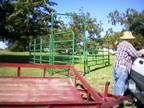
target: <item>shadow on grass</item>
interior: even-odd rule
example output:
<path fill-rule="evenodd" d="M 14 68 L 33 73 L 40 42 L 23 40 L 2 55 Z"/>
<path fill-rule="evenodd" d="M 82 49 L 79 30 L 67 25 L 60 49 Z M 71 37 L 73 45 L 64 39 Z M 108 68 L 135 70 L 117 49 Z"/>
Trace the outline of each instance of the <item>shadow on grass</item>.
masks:
<path fill-rule="evenodd" d="M 0 62 L 5 63 L 29 63 L 29 55 L 0 55 Z"/>
<path fill-rule="evenodd" d="M 3 63 L 30 63 L 30 61 L 32 57 L 33 56 L 25 55 L 9 55 L 1 54 L 0 57 L 0 62 Z M 55 61 L 59 61 L 57 62 L 59 63 L 55 62 L 55 64 L 60 64 L 66 65 L 66 64 L 71 62 L 72 59 L 67 57 L 55 57 Z M 42 60 L 43 58 L 42 63 L 48 63 L 49 61 L 49 56 L 43 56 Z M 78 60 L 79 62 L 79 58 L 77 57 L 76 57 L 74 59 L 74 64 L 79 63 Z M 40 62 L 40 56 L 36 56 L 37 61 L 35 62 L 38 63 Z"/>
<path fill-rule="evenodd" d="M 90 72 L 96 71 L 96 70 L 108 67 L 109 66 L 111 66 L 111 64 L 107 65 L 100 66 L 90 70 Z"/>

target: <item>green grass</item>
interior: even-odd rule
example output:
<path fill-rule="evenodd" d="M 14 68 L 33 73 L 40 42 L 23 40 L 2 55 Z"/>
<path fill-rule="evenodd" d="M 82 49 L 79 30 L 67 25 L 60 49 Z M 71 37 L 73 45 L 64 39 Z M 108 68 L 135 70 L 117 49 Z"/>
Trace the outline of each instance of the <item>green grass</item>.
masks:
<path fill-rule="evenodd" d="M 113 68 L 114 69 L 115 58 L 116 57 L 112 56 L 110 58 L 110 65 L 109 66 L 98 69 L 87 74 L 86 73 L 86 78 L 92 86 L 96 89 L 101 92 L 104 91 L 104 86 L 107 81 L 109 81 L 111 83 L 109 89 L 110 87 L 110 92 L 113 93 L 114 85 Z"/>
<path fill-rule="evenodd" d="M 93 87 L 97 90 L 101 92 L 104 91 L 104 86 L 107 81 L 109 81 L 111 83 L 109 88 L 110 93 L 113 93 L 114 87 L 114 81 L 113 72 L 115 60 L 115 56 L 113 55 L 111 55 L 110 58 L 110 65 L 102 68 L 94 69 L 98 67 L 97 66 L 93 66 L 91 70 L 94 70 L 89 73 L 85 75 L 86 80 L 90 83 L 92 87 Z M 79 71 L 83 71 L 83 66 L 84 68 L 83 64 L 76 64 L 75 66 Z"/>

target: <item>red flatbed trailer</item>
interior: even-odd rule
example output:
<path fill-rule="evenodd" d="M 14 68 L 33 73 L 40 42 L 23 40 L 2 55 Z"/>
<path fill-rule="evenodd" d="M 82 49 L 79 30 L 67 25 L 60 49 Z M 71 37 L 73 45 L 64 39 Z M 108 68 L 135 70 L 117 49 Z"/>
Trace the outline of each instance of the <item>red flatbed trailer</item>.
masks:
<path fill-rule="evenodd" d="M 128 99 L 130 97 L 119 97 L 112 95 L 108 94 L 108 84 L 106 85 L 104 94 L 101 94 L 92 88 L 87 82 L 73 66 L 52 65 L 32 64 L 16 64 L 0 63 L 0 67 L 10 67 L 17 68 L 17 77 L 0 77 L 0 107 L 5 108 L 107 108 L 112 107 Z M 44 77 L 26 77 L 22 76 L 23 72 L 22 73 L 22 68 L 39 68 L 44 69 L 43 74 Z M 67 69 L 69 70 L 68 75 L 70 77 L 65 78 L 61 77 L 46 77 L 46 71 L 50 69 Z"/>

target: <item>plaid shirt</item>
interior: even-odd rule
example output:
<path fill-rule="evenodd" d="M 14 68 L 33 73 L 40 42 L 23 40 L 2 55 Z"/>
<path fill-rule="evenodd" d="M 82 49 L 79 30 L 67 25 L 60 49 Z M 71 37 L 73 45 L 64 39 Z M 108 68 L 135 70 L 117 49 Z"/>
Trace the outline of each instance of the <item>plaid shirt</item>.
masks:
<path fill-rule="evenodd" d="M 127 41 L 123 41 L 121 42 L 120 42 L 117 48 L 116 55 L 116 66 L 121 66 L 122 68 L 122 66 L 127 68 L 130 73 L 130 71 L 132 63 L 132 61 L 133 59 L 138 57 L 141 56 L 141 53 L 136 50 L 132 45 L 133 44 L 131 44 Z"/>

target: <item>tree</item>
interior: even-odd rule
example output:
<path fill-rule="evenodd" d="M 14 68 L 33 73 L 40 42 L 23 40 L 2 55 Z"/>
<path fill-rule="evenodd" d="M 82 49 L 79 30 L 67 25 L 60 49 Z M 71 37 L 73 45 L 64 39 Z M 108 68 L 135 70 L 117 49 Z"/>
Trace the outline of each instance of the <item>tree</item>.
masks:
<path fill-rule="evenodd" d="M 87 31 L 89 35 L 87 38 L 90 42 L 94 41 L 98 38 L 100 38 L 100 34 L 103 30 L 101 24 L 102 26 L 101 22 L 99 22 L 95 19 L 97 18 L 91 18 L 90 14 L 89 12 L 85 13 L 81 10 L 83 9 L 80 9 L 80 12 L 78 16 L 76 13 L 71 13 L 73 14 L 73 18 L 72 18 L 73 20 L 70 24 L 71 29 L 73 30 L 76 36 L 75 40 L 78 45 L 79 43 L 85 41 L 83 40 L 84 38 L 84 32 L 86 32 Z"/>
<path fill-rule="evenodd" d="M 121 13 L 117 10 L 116 10 L 113 12 L 109 13 L 108 19 L 109 18 L 110 20 L 109 21 L 114 25 L 116 25 L 118 23 L 125 26 L 126 29 L 129 30 L 137 32 L 140 32 L 144 37 L 144 31 L 143 33 L 144 27 L 144 11 L 140 12 L 136 11 L 138 10 L 133 9 L 129 9 L 131 8 L 127 9 L 125 13 Z"/>
<path fill-rule="evenodd" d="M 108 30 L 105 36 L 104 35 L 103 41 L 108 42 L 110 47 L 114 49 L 116 48 L 116 44 L 119 40 L 119 39 L 122 34 L 121 32 L 113 32 L 111 31 L 112 29 L 111 28 L 109 29 Z M 110 30 L 110 31 L 109 31 L 109 30 Z"/>
<path fill-rule="evenodd" d="M 124 25 L 126 31 L 127 30 L 132 31 L 135 35 L 137 38 L 138 39 L 136 39 L 134 43 L 136 44 L 134 45 L 138 47 L 136 48 L 140 48 L 143 46 L 141 46 L 144 41 L 144 16 L 144 11 L 140 12 L 134 9 L 130 9 L 130 8 L 125 11 L 127 12 L 123 12 L 121 13 L 117 10 L 116 10 L 113 12 L 109 13 L 109 17 L 108 15 L 109 20 L 112 24 L 113 25 L 119 24 Z M 138 41 L 139 40 L 138 38 L 141 38 L 143 41 L 139 41 L 142 43 L 140 45 Z M 143 40 L 142 38 L 143 36 Z"/>
<path fill-rule="evenodd" d="M 1 12 L 0 17 L 0 40 L 4 40 L 8 38 L 6 36 L 10 35 L 8 32 L 7 28 L 6 30 L 7 17 L 12 14 L 14 10 L 14 6 L 8 1 L 10 0 L 1 0 L 0 3 L 0 14 Z"/>
<path fill-rule="evenodd" d="M 48 22 L 50 22 L 51 15 L 51 11 L 52 13 L 54 11 L 51 6 L 57 5 L 55 3 L 51 2 L 48 1 L 50 0 L 3 0 L 3 3 L 2 1 L 0 7 L 0 12 L 3 12 L 3 15 L 5 19 L 2 22 L 0 26 L 4 28 L 2 29 L 4 30 L 0 31 L 0 35 L 1 39 L 6 40 L 8 40 L 9 44 L 9 46 L 14 44 L 16 43 L 18 44 L 14 46 L 19 46 L 18 42 L 19 43 L 21 43 L 23 40 L 23 48 L 20 50 L 26 50 L 25 48 L 27 47 L 30 40 L 30 39 L 35 38 L 38 36 L 46 35 L 48 32 Z M 3 20 L 3 18 L 1 15 L 0 19 Z M 2 11 L 5 10 L 7 10 L 6 11 Z M 8 8 L 11 7 L 10 9 Z M 7 13 L 9 12 L 9 14 Z M 8 12 L 7 11 L 8 10 Z"/>

